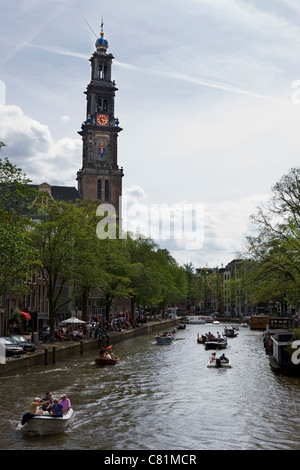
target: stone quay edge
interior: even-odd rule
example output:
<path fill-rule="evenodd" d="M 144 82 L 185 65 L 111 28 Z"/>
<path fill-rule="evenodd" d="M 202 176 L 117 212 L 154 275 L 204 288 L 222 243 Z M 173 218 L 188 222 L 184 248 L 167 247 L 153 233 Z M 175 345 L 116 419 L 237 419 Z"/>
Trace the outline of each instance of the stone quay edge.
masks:
<path fill-rule="evenodd" d="M 0 375 L 4 375 L 22 369 L 38 365 L 45 365 L 45 367 L 54 363 L 61 362 L 72 354 L 76 354 L 81 355 L 90 350 L 99 348 L 99 338 L 89 338 L 81 341 L 55 342 L 53 343 L 39 343 L 35 352 L 31 354 L 25 354 L 20 357 L 8 357 L 5 364 L 0 364 Z M 159 321 L 142 324 L 136 328 L 130 328 L 119 332 L 115 331 L 108 331 L 109 345 L 115 345 L 125 340 L 159 331 L 163 332 L 171 328 L 176 327 L 178 319 L 164 319 Z"/>

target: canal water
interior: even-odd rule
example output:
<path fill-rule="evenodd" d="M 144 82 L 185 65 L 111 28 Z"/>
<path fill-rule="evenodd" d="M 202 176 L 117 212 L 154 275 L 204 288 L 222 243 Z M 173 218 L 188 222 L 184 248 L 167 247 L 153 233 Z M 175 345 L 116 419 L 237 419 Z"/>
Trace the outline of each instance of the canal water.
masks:
<path fill-rule="evenodd" d="M 170 345 L 156 345 L 154 333 L 131 339 L 113 347 L 120 360 L 116 366 L 98 368 L 93 364 L 97 350 L 70 357 L 62 362 L 45 366 L 38 366 L 0 378 L 0 449 L 15 450 L 64 450 L 187 450 L 300 450 L 300 421 L 300 379 L 275 374 L 270 367 L 262 342 L 262 333 L 241 327 L 237 338 L 228 339 L 228 347 L 225 352 L 232 362 L 232 369 L 208 369 L 207 365 L 210 352 L 197 342 L 197 333 L 223 331 L 223 325 L 190 325 L 184 330 L 176 330 L 176 340 Z M 48 390 L 56 397 L 65 392 L 70 398 L 75 411 L 71 427 L 66 433 L 53 436 L 28 436 L 22 432 L 20 422 L 22 416 L 35 396 L 43 396 Z"/>

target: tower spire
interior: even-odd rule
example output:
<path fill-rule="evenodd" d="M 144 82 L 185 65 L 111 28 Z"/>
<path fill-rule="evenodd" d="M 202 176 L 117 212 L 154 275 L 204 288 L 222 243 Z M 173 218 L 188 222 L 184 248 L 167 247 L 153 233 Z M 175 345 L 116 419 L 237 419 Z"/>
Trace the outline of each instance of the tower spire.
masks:
<path fill-rule="evenodd" d="M 119 126 L 119 120 L 115 116 L 115 94 L 117 90 L 115 82 L 112 78 L 112 63 L 114 58 L 111 53 L 107 53 L 108 43 L 104 36 L 103 28 L 105 24 L 101 16 L 101 31 L 99 36 L 96 40 L 96 49 L 90 59 L 91 65 L 91 79 L 85 92 L 87 96 L 86 118 L 79 133 L 82 137 L 83 144 L 82 155 L 82 168 L 77 172 L 78 189 L 83 198 L 99 200 L 114 205 L 118 218 L 120 213 L 120 207 L 119 198 L 122 194 L 122 185 L 123 169 L 118 167 L 118 152 L 117 141 L 118 135 L 122 130 Z"/>
<path fill-rule="evenodd" d="M 103 52 L 107 50 L 108 48 L 108 42 L 105 38 L 104 40 L 104 33 L 103 29 L 104 25 L 103 17 L 101 15 L 101 25 L 100 38 L 97 39 L 95 45 L 98 52 Z"/>

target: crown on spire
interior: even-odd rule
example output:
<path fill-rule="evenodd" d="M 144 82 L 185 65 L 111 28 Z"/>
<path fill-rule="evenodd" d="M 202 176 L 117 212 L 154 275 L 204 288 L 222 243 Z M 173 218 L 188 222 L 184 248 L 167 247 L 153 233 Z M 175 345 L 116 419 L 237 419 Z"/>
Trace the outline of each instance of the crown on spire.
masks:
<path fill-rule="evenodd" d="M 96 48 L 98 52 L 105 51 L 109 48 L 108 42 L 104 37 L 103 27 L 104 25 L 103 18 L 101 18 L 101 27 L 100 38 L 97 39 L 95 45 Z"/>

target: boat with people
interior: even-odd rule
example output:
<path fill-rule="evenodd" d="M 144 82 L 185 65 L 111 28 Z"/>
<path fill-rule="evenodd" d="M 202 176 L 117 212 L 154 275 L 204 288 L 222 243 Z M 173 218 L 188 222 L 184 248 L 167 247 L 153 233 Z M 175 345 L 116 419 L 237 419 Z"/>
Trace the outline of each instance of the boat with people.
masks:
<path fill-rule="evenodd" d="M 174 332 L 168 331 L 161 334 L 157 334 L 156 336 L 156 340 L 157 344 L 171 344 L 174 340 L 175 339 Z"/>
<path fill-rule="evenodd" d="M 61 433 L 66 431 L 70 424 L 71 419 L 73 415 L 74 411 L 71 407 L 66 413 L 60 416 L 50 415 L 52 414 L 32 415 L 29 413 L 25 413 L 22 418 L 21 425 L 22 423 L 22 431 L 31 434 L 44 435 Z"/>
<path fill-rule="evenodd" d="M 119 363 L 119 357 L 114 355 L 114 357 L 104 357 L 98 356 L 100 357 L 95 358 L 95 364 L 98 365 L 104 366 L 107 365 L 115 365 L 118 361 Z"/>
<path fill-rule="evenodd" d="M 209 360 L 209 361 L 207 365 L 208 368 L 231 368 L 231 364 L 228 358 L 226 357 L 225 357 L 224 353 L 218 358 L 217 356 L 216 358 L 216 353 L 213 353 Z"/>
<path fill-rule="evenodd" d="M 182 323 L 180 322 L 177 327 L 177 329 L 181 330 L 179 329 L 185 329 L 186 328 L 186 324 L 184 323 Z"/>
<path fill-rule="evenodd" d="M 95 358 L 95 364 L 99 366 L 111 365 L 115 365 L 119 361 L 119 357 L 115 355 L 112 351 L 112 346 L 109 346 L 104 349 L 100 349 L 99 356 Z"/>
<path fill-rule="evenodd" d="M 205 343 L 205 348 L 206 350 L 219 349 L 225 349 L 227 346 L 227 342 L 224 338 L 218 339 L 219 338 L 216 338 L 208 340 Z"/>
<path fill-rule="evenodd" d="M 206 336 L 205 335 L 201 335 L 201 337 L 198 332 L 197 337 L 197 343 L 200 344 L 205 344 L 206 340 Z"/>
<path fill-rule="evenodd" d="M 232 327 L 230 328 L 225 328 L 223 335 L 227 337 L 228 338 L 233 338 L 238 336 L 238 332 L 236 328 Z"/>

